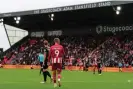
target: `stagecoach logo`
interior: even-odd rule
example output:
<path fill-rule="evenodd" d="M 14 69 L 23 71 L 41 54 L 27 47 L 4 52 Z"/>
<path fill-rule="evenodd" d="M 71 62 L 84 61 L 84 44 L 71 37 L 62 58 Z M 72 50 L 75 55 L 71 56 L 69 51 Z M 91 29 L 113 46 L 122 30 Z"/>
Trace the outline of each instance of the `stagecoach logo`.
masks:
<path fill-rule="evenodd" d="M 98 34 L 102 33 L 102 25 L 101 27 L 100 25 L 96 27 L 96 31 Z"/>
<path fill-rule="evenodd" d="M 133 30 L 133 25 L 121 26 L 102 26 L 100 25 L 96 27 L 96 31 L 98 34 L 108 32 L 112 32 L 112 33 L 124 31 L 129 31 Z"/>

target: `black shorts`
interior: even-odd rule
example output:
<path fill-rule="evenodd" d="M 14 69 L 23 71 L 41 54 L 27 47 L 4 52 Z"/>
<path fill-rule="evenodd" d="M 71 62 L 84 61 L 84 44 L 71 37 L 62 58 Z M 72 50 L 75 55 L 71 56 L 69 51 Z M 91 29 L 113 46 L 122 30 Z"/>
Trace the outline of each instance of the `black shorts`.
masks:
<path fill-rule="evenodd" d="M 47 69 L 48 67 L 48 65 L 43 65 L 43 69 Z"/>
<path fill-rule="evenodd" d="M 101 68 L 102 66 L 99 62 L 97 65 L 97 68 Z"/>
<path fill-rule="evenodd" d="M 44 63 L 44 66 L 43 63 L 44 62 L 40 62 L 41 69 L 43 67 L 43 69 L 47 69 L 48 67 L 47 63 Z"/>

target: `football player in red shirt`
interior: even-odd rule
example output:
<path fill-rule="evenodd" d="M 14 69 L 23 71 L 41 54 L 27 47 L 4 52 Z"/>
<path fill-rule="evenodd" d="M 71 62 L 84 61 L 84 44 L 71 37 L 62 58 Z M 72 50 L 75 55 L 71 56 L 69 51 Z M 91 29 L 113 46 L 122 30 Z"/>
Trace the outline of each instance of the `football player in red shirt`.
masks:
<path fill-rule="evenodd" d="M 54 41 L 55 44 L 54 45 L 50 47 L 50 51 L 48 61 L 50 62 L 51 61 L 52 62 L 52 66 L 53 76 L 54 87 L 57 87 L 56 80 L 56 73 L 58 76 L 58 85 L 60 88 L 61 84 L 60 80 L 61 78 L 62 64 L 64 53 L 65 55 L 64 50 L 64 49 L 62 45 L 60 45 L 60 39 L 59 38 L 55 38 Z"/>

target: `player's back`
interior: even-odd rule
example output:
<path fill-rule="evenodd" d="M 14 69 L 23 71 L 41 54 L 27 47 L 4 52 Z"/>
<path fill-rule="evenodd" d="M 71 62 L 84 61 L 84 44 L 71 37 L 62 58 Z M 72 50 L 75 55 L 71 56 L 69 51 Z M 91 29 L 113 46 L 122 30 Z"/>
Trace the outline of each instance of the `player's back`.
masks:
<path fill-rule="evenodd" d="M 51 45 L 50 52 L 52 60 L 52 63 L 62 63 L 62 58 L 64 54 L 64 49 L 62 45 L 56 44 L 52 46 Z"/>

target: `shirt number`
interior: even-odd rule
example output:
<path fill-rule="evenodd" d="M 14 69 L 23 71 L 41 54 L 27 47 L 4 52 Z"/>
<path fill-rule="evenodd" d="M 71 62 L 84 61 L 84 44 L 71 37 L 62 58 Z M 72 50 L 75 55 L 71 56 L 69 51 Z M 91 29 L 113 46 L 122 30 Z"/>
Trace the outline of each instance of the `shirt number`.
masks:
<path fill-rule="evenodd" d="M 59 50 L 55 50 L 56 57 L 58 57 L 59 53 Z"/>

